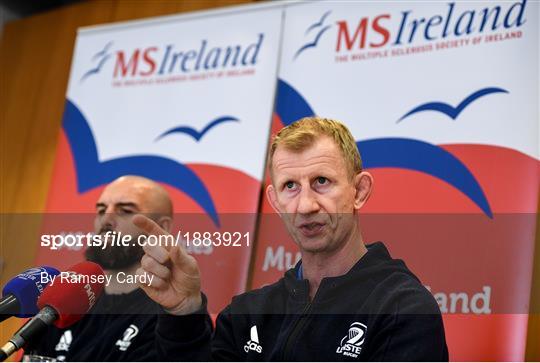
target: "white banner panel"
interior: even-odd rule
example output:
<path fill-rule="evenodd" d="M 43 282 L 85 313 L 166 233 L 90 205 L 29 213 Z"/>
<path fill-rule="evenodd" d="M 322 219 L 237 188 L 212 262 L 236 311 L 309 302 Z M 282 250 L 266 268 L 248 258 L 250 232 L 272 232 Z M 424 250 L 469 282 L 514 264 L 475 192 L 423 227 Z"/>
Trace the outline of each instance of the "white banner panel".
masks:
<path fill-rule="evenodd" d="M 188 251 L 197 257 L 203 278 L 202 286 L 209 299 L 211 313 L 219 312 L 233 297 L 245 289 L 258 207 L 275 93 L 283 8 L 261 6 L 235 8 L 86 28 L 79 31 L 73 57 L 64 116 L 47 208 L 48 212 L 70 213 L 81 212 L 92 218 L 96 201 L 105 185 L 123 175 L 140 175 L 162 183 L 171 195 L 176 215 L 172 233 L 186 240 Z M 84 246 L 61 246 L 56 250 L 41 248 L 37 262 L 64 268 L 81 259 Z M 87 218 L 53 218 L 45 221 L 44 231 L 57 230 L 69 234 L 90 231 L 92 227 Z M 243 239 L 240 247 L 200 244 L 209 233 L 215 239 L 240 235 Z"/>
<path fill-rule="evenodd" d="M 374 175 L 374 190 L 360 217 L 365 243 L 383 240 L 394 257 L 403 258 L 435 296 L 444 315 L 450 358 L 454 360 L 524 360 L 528 306 L 530 297 L 540 169 L 539 156 L 539 61 L 538 2 L 522 1 L 409 2 L 321 1 L 287 5 L 280 62 L 278 94 L 273 128 L 277 130 L 304 116 L 316 115 L 341 120 L 351 129 L 361 153 L 364 167 Z M 253 282 L 255 287 L 270 283 L 298 261 L 297 247 L 269 216 L 261 221 Z M 272 209 L 265 203 L 263 212 Z"/>
<path fill-rule="evenodd" d="M 437 144 L 485 144 L 514 149 L 538 159 L 538 63 L 538 3 L 522 1 L 518 2 L 406 2 L 317 2 L 307 5 L 288 6 L 286 14 L 285 32 L 279 77 L 297 88 L 319 115 L 328 115 L 346 121 L 359 140 L 393 136 L 418 139 Z"/>
<path fill-rule="evenodd" d="M 100 161 L 133 155 L 157 155 L 183 163 L 198 163 L 218 165 L 239 170 L 261 181 L 269 118 L 272 109 L 281 17 L 281 9 L 211 16 L 188 18 L 113 28 L 109 30 L 101 28 L 80 32 L 76 45 L 67 96 L 69 100 L 77 105 L 86 118 L 94 135 Z"/>

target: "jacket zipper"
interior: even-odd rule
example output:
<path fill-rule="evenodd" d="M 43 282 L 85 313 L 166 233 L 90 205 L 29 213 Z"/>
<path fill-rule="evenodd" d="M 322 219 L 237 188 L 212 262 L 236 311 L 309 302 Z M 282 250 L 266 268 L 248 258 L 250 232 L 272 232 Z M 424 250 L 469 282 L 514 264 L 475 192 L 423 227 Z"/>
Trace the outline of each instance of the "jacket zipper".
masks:
<path fill-rule="evenodd" d="M 304 308 L 302 312 L 300 317 L 295 324 L 293 329 L 289 335 L 286 341 L 285 347 L 283 353 L 283 361 L 291 361 L 290 357 L 293 343 L 304 326 L 307 320 L 308 314 L 312 306 L 312 302 L 309 302 Z"/>

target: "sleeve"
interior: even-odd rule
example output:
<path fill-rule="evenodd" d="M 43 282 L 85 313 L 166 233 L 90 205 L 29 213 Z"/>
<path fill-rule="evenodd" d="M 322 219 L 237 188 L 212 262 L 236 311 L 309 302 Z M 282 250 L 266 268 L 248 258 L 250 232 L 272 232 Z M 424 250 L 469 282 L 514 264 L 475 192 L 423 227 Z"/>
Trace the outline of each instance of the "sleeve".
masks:
<path fill-rule="evenodd" d="M 199 310 L 191 314 L 183 316 L 178 316 L 172 315 L 163 310 L 161 310 L 157 320 L 154 344 L 153 349 L 138 349 L 138 356 L 134 357 L 129 357 L 129 360 L 146 361 L 207 361 L 211 359 L 210 350 L 211 338 L 213 329 L 211 320 L 207 310 L 207 299 L 203 293 L 203 305 Z M 140 352 L 147 352 L 142 356 Z"/>
<path fill-rule="evenodd" d="M 230 305 L 229 305 L 218 315 L 215 332 L 212 344 L 212 359 L 215 361 L 241 361 L 245 360 L 245 354 L 243 357 L 238 351 L 238 345 L 235 340 L 235 335 L 233 329 L 233 316 Z"/>
<path fill-rule="evenodd" d="M 416 291 L 404 294 L 398 301 L 395 313 L 382 316 L 379 327 L 371 340 L 370 346 L 374 348 L 367 358 L 371 361 L 449 361 L 449 356 L 445 337 L 443 321 L 438 305 L 430 294 L 416 289 Z"/>

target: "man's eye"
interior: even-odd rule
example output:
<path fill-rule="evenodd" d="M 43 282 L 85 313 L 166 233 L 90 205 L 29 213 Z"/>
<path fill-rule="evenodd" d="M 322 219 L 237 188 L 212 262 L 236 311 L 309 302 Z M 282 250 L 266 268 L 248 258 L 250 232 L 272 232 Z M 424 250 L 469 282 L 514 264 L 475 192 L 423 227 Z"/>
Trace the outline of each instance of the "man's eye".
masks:
<path fill-rule="evenodd" d="M 318 177 L 317 179 L 317 183 L 320 185 L 324 185 L 328 183 L 328 179 L 324 177 Z"/>
<path fill-rule="evenodd" d="M 120 212 L 120 214 L 133 214 L 133 211 L 129 209 L 121 209 Z"/>
<path fill-rule="evenodd" d="M 97 210 L 97 215 L 101 216 L 105 214 L 105 210 L 103 209 Z"/>
<path fill-rule="evenodd" d="M 290 181 L 286 183 L 285 184 L 286 189 L 293 189 L 295 185 L 295 183 L 291 181 Z"/>

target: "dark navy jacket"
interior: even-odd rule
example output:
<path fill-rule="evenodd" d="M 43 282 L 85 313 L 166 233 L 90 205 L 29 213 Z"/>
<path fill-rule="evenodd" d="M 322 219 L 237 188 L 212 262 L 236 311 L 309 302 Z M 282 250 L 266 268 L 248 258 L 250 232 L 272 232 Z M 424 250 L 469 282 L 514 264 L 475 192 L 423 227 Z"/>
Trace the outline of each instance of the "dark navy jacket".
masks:
<path fill-rule="evenodd" d="M 443 323 L 438 305 L 432 295 L 408 269 L 401 260 L 392 259 L 384 245 L 380 242 L 368 246 L 368 251 L 346 275 L 323 279 L 314 298 L 310 302 L 308 281 L 298 279 L 299 264 L 276 283 L 235 297 L 232 302 L 218 317 L 216 330 L 212 345 L 212 360 L 256 361 L 260 360 L 315 361 L 357 360 L 362 361 L 448 361 L 448 354 Z"/>

